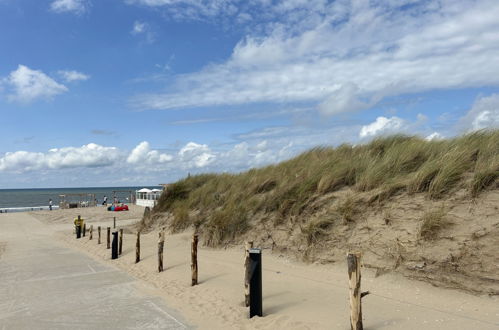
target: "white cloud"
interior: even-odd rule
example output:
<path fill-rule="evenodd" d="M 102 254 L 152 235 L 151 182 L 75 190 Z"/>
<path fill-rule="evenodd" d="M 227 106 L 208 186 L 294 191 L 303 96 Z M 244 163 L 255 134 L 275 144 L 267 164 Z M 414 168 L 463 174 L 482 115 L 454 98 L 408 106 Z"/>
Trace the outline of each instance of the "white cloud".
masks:
<path fill-rule="evenodd" d="M 22 172 L 35 170 L 54 169 L 85 167 L 99 167 L 113 165 L 120 157 L 120 153 L 116 147 L 106 147 L 92 143 L 79 147 L 67 147 L 50 149 L 47 153 L 22 151 L 8 152 L 0 158 L 0 171 L 5 171 Z"/>
<path fill-rule="evenodd" d="M 464 117 L 461 121 L 461 125 L 464 126 L 467 131 L 473 131 L 488 128 L 495 128 L 499 127 L 499 94 L 491 94 L 493 95 L 478 98 L 474 103 L 468 113 Z"/>
<path fill-rule="evenodd" d="M 51 3 L 50 8 L 53 11 L 57 13 L 71 12 L 77 14 L 81 14 L 85 12 L 87 10 L 88 6 L 87 0 L 56 0 Z"/>
<path fill-rule="evenodd" d="M 210 164 L 215 161 L 216 157 L 209 147 L 205 144 L 198 144 L 193 142 L 189 142 L 177 153 L 183 163 L 185 167 L 196 167 L 201 168 L 206 166 Z"/>
<path fill-rule="evenodd" d="M 155 34 L 152 30 L 149 24 L 145 22 L 135 21 L 133 25 L 133 27 L 130 33 L 133 35 L 144 35 L 147 43 L 153 43 L 155 40 L 156 35 Z"/>
<path fill-rule="evenodd" d="M 445 137 L 441 135 L 441 134 L 437 132 L 433 132 L 433 133 L 425 137 L 425 140 L 430 141 L 435 140 L 439 140 L 444 138 Z"/>
<path fill-rule="evenodd" d="M 391 1 L 387 2 L 362 0 L 354 1 L 288 1 L 260 2 L 214 1 L 211 6 L 208 1 L 137 0 L 129 2 L 179 11 L 186 7 L 203 17 L 209 14 L 222 21 L 225 16 L 237 17 L 244 12 L 253 13 L 260 18 L 259 23 L 251 26 L 249 34 L 234 47 L 232 55 L 224 63 L 208 65 L 199 72 L 179 75 L 166 94 L 161 92 L 137 96 L 132 102 L 139 108 L 166 109 L 220 105 L 235 105 L 255 102 L 310 102 L 321 104 L 320 109 L 329 114 L 361 110 L 372 106 L 383 97 L 436 89 L 463 88 L 499 84 L 499 66 L 489 65 L 499 61 L 499 2 L 490 0 Z"/>
<path fill-rule="evenodd" d="M 78 81 L 80 80 L 84 81 L 89 79 L 90 77 L 89 75 L 73 70 L 59 70 L 58 73 L 66 82 Z"/>
<path fill-rule="evenodd" d="M 133 164 L 145 165 L 158 164 L 170 162 L 174 158 L 170 155 L 165 153 L 161 153 L 156 150 L 151 150 L 148 141 L 143 141 L 136 146 L 132 151 L 127 158 L 127 162 Z"/>
<path fill-rule="evenodd" d="M 341 113 L 350 112 L 354 112 L 367 109 L 371 106 L 372 102 L 368 102 L 360 100 L 358 95 L 359 91 L 358 87 L 354 84 L 350 83 L 346 83 L 334 92 L 323 102 L 318 106 L 319 111 L 327 115 L 331 115 Z"/>
<path fill-rule="evenodd" d="M 145 33 L 148 27 L 147 23 L 138 21 L 135 21 L 132 29 L 131 33 L 135 35 L 136 34 Z"/>
<path fill-rule="evenodd" d="M 394 133 L 402 130 L 406 126 L 406 122 L 402 119 L 396 116 L 389 118 L 384 117 L 380 115 L 375 121 L 370 124 L 363 126 L 362 127 L 359 134 L 360 138 L 372 137 L 377 135 Z"/>
<path fill-rule="evenodd" d="M 58 83 L 41 71 L 37 70 L 33 70 L 28 67 L 20 64 L 16 70 L 11 72 L 8 77 L 3 79 L 4 84 L 11 90 L 7 97 L 9 101 L 24 103 L 29 103 L 39 99 L 50 99 L 57 95 L 68 91 L 67 87 Z"/>

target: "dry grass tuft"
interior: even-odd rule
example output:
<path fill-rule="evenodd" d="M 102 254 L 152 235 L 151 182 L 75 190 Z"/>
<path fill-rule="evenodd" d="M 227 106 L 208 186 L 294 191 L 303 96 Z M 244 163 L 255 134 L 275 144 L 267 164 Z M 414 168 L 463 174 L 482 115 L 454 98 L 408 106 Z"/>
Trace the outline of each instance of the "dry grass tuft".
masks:
<path fill-rule="evenodd" d="M 355 216 L 360 212 L 359 206 L 357 205 L 358 201 L 351 195 L 348 195 L 345 200 L 340 203 L 336 208 L 336 210 L 342 219 L 344 223 L 352 222 L 355 220 Z"/>
<path fill-rule="evenodd" d="M 420 239 L 428 240 L 436 238 L 440 230 L 451 224 L 445 217 L 447 213 L 442 206 L 442 208 L 426 211 L 422 217 L 419 230 L 418 235 Z"/>
<path fill-rule="evenodd" d="M 334 217 L 326 217 L 324 218 L 320 218 L 312 220 L 303 227 L 301 227 L 301 232 L 306 241 L 309 246 L 316 244 L 326 236 L 328 235 L 328 230 L 335 221 Z"/>

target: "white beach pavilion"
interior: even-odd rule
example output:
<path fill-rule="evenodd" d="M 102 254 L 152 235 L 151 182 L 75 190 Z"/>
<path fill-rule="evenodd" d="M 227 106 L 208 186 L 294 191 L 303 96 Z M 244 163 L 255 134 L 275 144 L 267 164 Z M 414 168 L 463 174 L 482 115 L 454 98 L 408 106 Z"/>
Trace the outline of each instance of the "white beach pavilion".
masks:
<path fill-rule="evenodd" d="M 138 205 L 146 207 L 153 207 L 156 205 L 159 198 L 161 196 L 162 190 L 158 189 L 153 189 L 143 188 L 141 189 L 136 191 L 136 205 Z"/>

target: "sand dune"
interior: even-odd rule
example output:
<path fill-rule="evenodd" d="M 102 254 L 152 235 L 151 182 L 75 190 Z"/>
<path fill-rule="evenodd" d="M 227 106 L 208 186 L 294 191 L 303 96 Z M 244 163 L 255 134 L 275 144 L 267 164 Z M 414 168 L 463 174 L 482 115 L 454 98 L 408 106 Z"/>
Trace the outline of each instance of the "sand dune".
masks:
<path fill-rule="evenodd" d="M 72 218 L 75 213 L 64 211 L 44 211 L 31 213 L 57 231 L 55 237 L 65 242 L 69 247 L 79 249 L 98 259 L 125 270 L 134 276 L 151 284 L 156 288 L 155 292 L 163 297 L 169 305 L 180 311 L 191 324 L 195 324 L 201 329 L 349 329 L 348 287 L 346 267 L 343 263 L 330 265 L 306 264 L 294 262 L 283 256 L 271 254 L 270 250 L 263 250 L 263 295 L 264 317 L 248 319 L 248 310 L 243 305 L 244 298 L 243 281 L 244 272 L 243 261 L 243 247 L 227 249 L 211 249 L 201 246 L 198 253 L 199 263 L 199 286 L 190 287 L 190 232 L 167 236 L 164 255 L 165 271 L 157 273 L 157 231 L 141 236 L 142 261 L 135 265 L 135 234 L 125 234 L 123 254 L 118 260 L 110 260 L 110 250 L 106 249 L 105 240 L 98 246 L 95 233 L 92 242 L 87 237 L 77 240 L 72 233 Z M 372 294 L 363 299 L 364 325 L 366 329 L 497 329 L 499 325 L 499 301 L 497 297 L 475 296 L 463 292 L 433 287 L 425 283 L 406 279 L 399 275 L 389 274 L 377 277 L 368 269 L 363 269 L 363 290 L 369 290 Z M 77 210 L 94 225 L 110 225 L 109 213 L 102 208 L 89 208 Z M 135 208 L 131 213 L 118 213 L 118 225 L 122 226 L 139 220 L 142 208 Z"/>

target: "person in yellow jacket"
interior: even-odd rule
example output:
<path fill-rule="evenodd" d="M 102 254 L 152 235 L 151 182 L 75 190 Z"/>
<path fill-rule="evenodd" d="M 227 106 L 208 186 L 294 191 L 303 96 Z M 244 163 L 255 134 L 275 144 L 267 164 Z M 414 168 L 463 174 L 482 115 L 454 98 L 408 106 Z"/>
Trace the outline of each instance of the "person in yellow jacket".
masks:
<path fill-rule="evenodd" d="M 74 219 L 74 222 L 75 228 L 79 226 L 81 228 L 83 228 L 84 220 L 84 218 L 83 220 L 79 214 L 78 217 Z"/>

